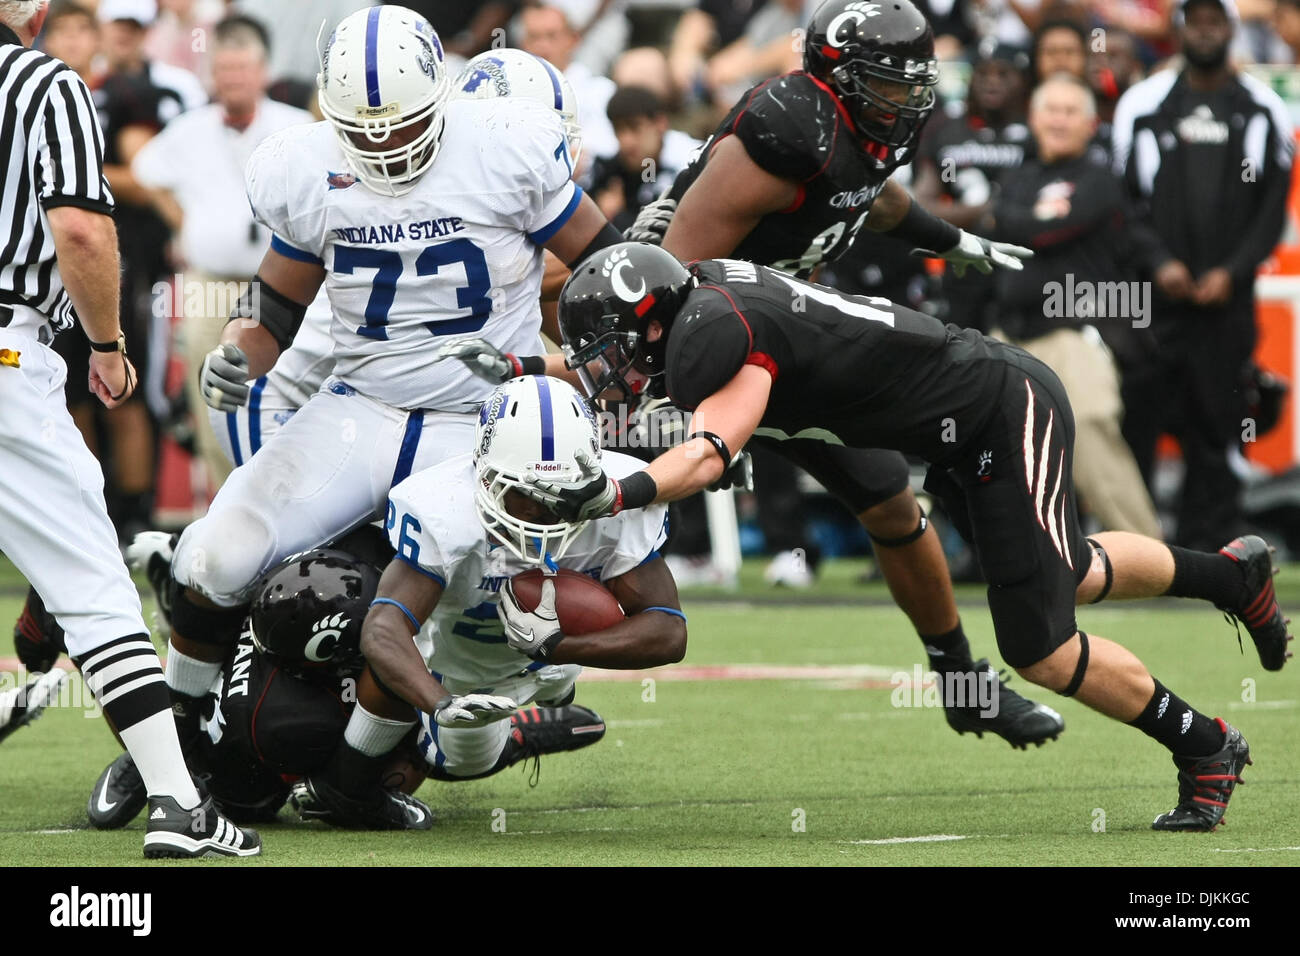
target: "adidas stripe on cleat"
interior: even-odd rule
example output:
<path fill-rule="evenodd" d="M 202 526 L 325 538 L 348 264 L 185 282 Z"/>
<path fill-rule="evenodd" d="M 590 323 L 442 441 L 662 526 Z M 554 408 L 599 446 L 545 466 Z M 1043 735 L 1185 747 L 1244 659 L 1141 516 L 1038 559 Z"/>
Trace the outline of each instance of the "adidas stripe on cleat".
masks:
<path fill-rule="evenodd" d="M 1244 596 L 1239 605 L 1234 607 L 1218 606 L 1230 621 L 1244 623 L 1255 644 L 1262 666 L 1269 671 L 1280 670 L 1292 655 L 1286 646 L 1292 639 L 1288 631 L 1289 620 L 1284 618 L 1277 602 L 1272 578 L 1276 571 L 1272 562 L 1272 549 L 1262 537 L 1251 535 L 1237 538 L 1220 549 L 1220 553 L 1237 562 L 1242 571 L 1244 579 Z"/>
<path fill-rule="evenodd" d="M 1237 784 L 1246 782 L 1239 776 L 1246 766 L 1251 765 L 1249 746 L 1239 731 L 1219 718 L 1215 719 L 1224 733 L 1224 743 L 1220 750 L 1205 757 L 1192 759 L 1174 757 L 1179 779 L 1179 803 L 1174 809 L 1157 817 L 1152 825 L 1152 829 L 1170 831 L 1190 831 L 1211 832 L 1223 821 L 1228 802 Z"/>
<path fill-rule="evenodd" d="M 229 821 L 216 807 L 210 796 L 191 810 L 182 809 L 173 798 L 166 796 L 150 796 L 143 855 L 147 858 L 196 858 L 212 856 L 246 857 L 261 854 L 261 840 L 256 831 L 239 827 Z"/>

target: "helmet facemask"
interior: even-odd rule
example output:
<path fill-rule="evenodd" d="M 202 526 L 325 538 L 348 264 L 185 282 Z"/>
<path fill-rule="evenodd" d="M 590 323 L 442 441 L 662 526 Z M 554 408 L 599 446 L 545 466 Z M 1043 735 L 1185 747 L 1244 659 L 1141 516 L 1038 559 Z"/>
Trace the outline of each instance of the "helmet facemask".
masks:
<path fill-rule="evenodd" d="M 325 113 L 334 126 L 340 146 L 353 170 L 362 182 L 376 192 L 396 197 L 409 193 L 436 159 L 445 122 L 440 101 L 431 103 L 413 116 L 394 122 L 390 118 L 350 120 Z M 359 144 L 377 144 L 385 142 L 390 136 L 413 127 L 420 123 L 426 123 L 426 127 L 405 145 L 379 150 L 371 149 Z"/>
<path fill-rule="evenodd" d="M 935 86 L 938 80 L 937 61 L 908 59 L 899 67 L 853 60 L 831 69 L 831 79 L 839 97 L 851 114 L 856 130 L 867 143 L 867 149 L 881 167 L 892 170 L 910 158 L 906 152 L 919 135 L 936 104 Z"/>
<path fill-rule="evenodd" d="M 531 564 L 552 563 L 562 557 L 587 522 L 564 522 L 533 504 L 522 492 L 531 476 L 560 481 L 576 481 L 583 477 L 577 458 L 580 451 L 598 462 L 600 455 L 599 435 L 594 414 L 573 388 L 565 382 L 543 376 L 529 376 L 513 379 L 498 388 L 480 410 L 475 457 L 475 509 L 481 523 L 492 538 L 521 560 Z M 535 512 L 522 517 L 517 511 L 528 508 Z"/>

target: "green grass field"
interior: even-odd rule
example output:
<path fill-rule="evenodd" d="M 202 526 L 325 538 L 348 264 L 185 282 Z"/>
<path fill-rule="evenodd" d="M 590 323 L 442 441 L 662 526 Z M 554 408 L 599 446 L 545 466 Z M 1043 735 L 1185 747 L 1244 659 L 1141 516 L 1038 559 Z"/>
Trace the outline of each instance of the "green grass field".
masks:
<path fill-rule="evenodd" d="M 683 667 L 770 665 L 856 669 L 822 678 L 673 680 L 671 671 L 654 675 L 653 696 L 637 676 L 580 684 L 578 700 L 598 710 L 610 724 L 606 739 L 585 751 L 543 758 L 539 785 L 532 789 L 519 766 L 486 781 L 425 785 L 419 794 L 439 815 L 432 833 L 346 833 L 298 822 L 287 808 L 264 833 L 265 856 L 236 865 L 626 864 L 1013 865 L 1293 866 L 1300 861 L 1300 829 L 1295 822 L 1300 763 L 1295 727 L 1300 707 L 1295 663 L 1278 675 L 1262 672 L 1248 637 L 1241 657 L 1231 628 L 1211 607 L 1171 601 L 1083 609 L 1083 629 L 1119 639 L 1135 650 L 1162 681 L 1201 709 L 1236 723 L 1250 740 L 1255 761 L 1233 798 L 1227 824 L 1209 836 L 1154 833 L 1149 822 L 1176 801 L 1175 772 L 1166 752 L 1139 733 L 1050 694 L 1034 694 L 1063 713 L 1068 730 L 1056 743 L 1019 752 L 994 737 L 956 736 L 936 709 L 893 707 L 888 678 L 863 679 L 868 667 L 907 672 L 923 658 L 914 635 L 881 586 L 854 584 L 860 563 L 831 564 L 816 590 L 795 595 L 765 590 L 749 565 L 739 594 L 687 594 L 691 644 Z M 74 707 L 54 708 L 0 746 L 0 864 L 70 866 L 140 864 L 143 815 L 127 830 L 102 834 L 85 828 L 85 803 L 97 775 L 118 750 L 104 724 Z M 980 588 L 961 588 L 963 616 L 977 654 L 997 655 Z M 7 635 L 21 603 L 22 582 L 0 558 L 0 657 L 12 654 Z M 1278 583 L 1284 607 L 1300 608 L 1300 569 L 1285 569 Z M 1254 680 L 1254 702 L 1243 701 L 1243 680 Z"/>

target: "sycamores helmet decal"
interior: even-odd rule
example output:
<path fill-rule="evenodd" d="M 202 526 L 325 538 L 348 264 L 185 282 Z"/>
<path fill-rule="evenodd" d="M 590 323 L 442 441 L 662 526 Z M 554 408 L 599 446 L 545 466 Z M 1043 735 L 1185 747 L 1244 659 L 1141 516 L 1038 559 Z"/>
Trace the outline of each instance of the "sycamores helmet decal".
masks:
<path fill-rule="evenodd" d="M 562 120 L 571 167 L 577 165 L 582 150 L 582 132 L 577 116 L 577 97 L 571 85 L 563 73 L 546 60 L 518 49 L 502 48 L 481 53 L 470 60 L 454 82 L 454 97 L 464 99 L 486 99 L 510 97 L 527 98 L 556 111 Z"/>

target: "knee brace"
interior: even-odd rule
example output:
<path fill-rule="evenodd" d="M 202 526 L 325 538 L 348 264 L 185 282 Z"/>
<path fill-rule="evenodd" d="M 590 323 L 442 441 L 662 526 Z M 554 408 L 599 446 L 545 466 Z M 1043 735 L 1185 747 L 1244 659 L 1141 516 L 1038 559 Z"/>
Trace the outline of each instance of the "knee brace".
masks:
<path fill-rule="evenodd" d="M 890 538 L 879 537 L 868 530 L 868 534 L 874 545 L 885 547 L 900 547 L 908 545 L 919 539 L 925 532 L 928 526 L 928 519 L 923 509 L 918 504 L 918 525 L 913 531 L 901 536 Z"/>
<path fill-rule="evenodd" d="M 239 639 L 248 610 L 246 606 L 231 608 L 207 608 L 194 603 L 188 596 L 184 587 L 177 585 L 174 589 L 171 616 L 172 623 L 176 631 L 185 638 L 202 644 L 227 648 L 233 646 Z"/>
<path fill-rule="evenodd" d="M 1108 555 L 1103 547 L 1092 538 L 1086 538 L 1088 544 L 1093 548 L 1094 552 L 1102 558 L 1104 566 L 1105 581 L 1102 589 L 1096 598 L 1088 603 L 1092 604 L 1099 603 L 1107 597 L 1113 585 L 1113 568 Z"/>
<path fill-rule="evenodd" d="M 1089 661 L 1089 643 L 1087 634 L 1079 630 L 1080 646 L 1080 652 L 1075 671 L 1069 683 L 1065 689 L 1059 692 L 1062 697 L 1072 697 L 1082 684 Z"/>

